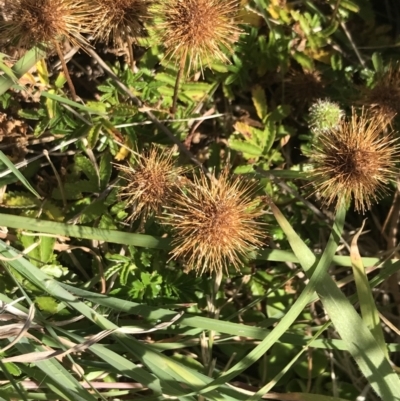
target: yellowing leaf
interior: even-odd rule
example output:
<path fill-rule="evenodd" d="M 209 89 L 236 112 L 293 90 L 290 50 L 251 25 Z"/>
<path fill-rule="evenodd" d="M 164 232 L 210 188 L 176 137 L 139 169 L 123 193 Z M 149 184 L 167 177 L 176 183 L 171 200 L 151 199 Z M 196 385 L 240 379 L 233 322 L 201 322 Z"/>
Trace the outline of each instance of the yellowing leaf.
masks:
<path fill-rule="evenodd" d="M 49 98 L 46 98 L 45 101 L 46 106 L 49 118 L 51 119 L 55 116 L 56 108 L 56 103 L 53 99 Z M 55 94 L 55 90 L 54 89 L 50 89 L 48 92 L 48 93 L 53 94 Z"/>
<path fill-rule="evenodd" d="M 36 66 L 40 82 L 45 85 L 49 85 L 49 76 L 47 68 L 45 58 L 41 59 L 36 63 Z"/>
<path fill-rule="evenodd" d="M 320 49 L 319 49 L 315 51 L 309 48 L 308 48 L 303 52 L 313 59 L 322 62 L 322 63 L 330 65 L 331 61 L 332 52 Z"/>
<path fill-rule="evenodd" d="M 114 158 L 118 161 L 125 160 L 131 152 L 131 150 L 130 150 L 132 146 L 131 142 L 127 137 L 124 142 L 124 145 L 126 146 L 121 146 L 118 152 L 115 156 Z"/>
<path fill-rule="evenodd" d="M 258 117 L 263 121 L 267 115 L 267 104 L 265 92 L 263 88 L 259 85 L 257 85 L 252 88 L 252 99 L 254 106 L 255 106 Z"/>

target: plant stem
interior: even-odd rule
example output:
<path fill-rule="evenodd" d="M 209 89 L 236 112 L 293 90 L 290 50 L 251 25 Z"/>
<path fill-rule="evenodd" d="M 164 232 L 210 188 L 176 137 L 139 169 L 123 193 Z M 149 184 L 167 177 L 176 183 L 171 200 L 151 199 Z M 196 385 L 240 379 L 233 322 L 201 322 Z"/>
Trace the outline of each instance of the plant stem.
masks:
<path fill-rule="evenodd" d="M 178 71 L 174 88 L 173 102 L 172 106 L 170 110 L 171 114 L 175 114 L 176 110 L 177 101 L 179 89 L 180 80 L 183 72 L 185 63 L 186 57 L 182 57 Z"/>
<path fill-rule="evenodd" d="M 58 42 L 56 41 L 55 40 L 54 44 L 61 63 L 62 68 L 66 78 L 71 94 L 73 102 L 74 101 L 76 101 L 77 97 L 75 89 L 70 76 L 68 70 L 64 57 Z"/>

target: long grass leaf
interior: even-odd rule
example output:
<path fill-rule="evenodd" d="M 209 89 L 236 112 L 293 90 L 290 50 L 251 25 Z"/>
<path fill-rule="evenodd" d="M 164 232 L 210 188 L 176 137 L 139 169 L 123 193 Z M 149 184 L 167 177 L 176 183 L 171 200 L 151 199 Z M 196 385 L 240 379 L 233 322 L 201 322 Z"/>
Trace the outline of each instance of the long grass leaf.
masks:
<path fill-rule="evenodd" d="M 90 292 L 86 290 L 79 289 L 63 283 L 59 284 L 73 294 L 117 311 L 128 313 L 132 315 L 140 315 L 148 319 L 154 320 L 163 319 L 167 320 L 173 317 L 176 312 L 158 307 L 152 307 L 147 305 Z M 271 331 L 264 328 L 245 325 L 227 321 L 217 320 L 205 317 L 197 316 L 192 316 L 185 313 L 179 322 L 180 326 L 186 326 L 199 329 L 199 333 L 204 330 L 214 330 L 219 333 L 232 335 L 234 336 L 239 335 L 245 337 L 261 340 L 265 338 Z M 342 340 L 334 339 L 327 339 L 323 340 L 316 340 L 312 342 L 311 346 L 315 348 L 342 350 L 347 350 L 347 346 Z M 310 337 L 289 333 L 285 333 L 280 340 L 281 342 L 301 346 L 306 346 Z M 388 347 L 391 352 L 400 352 L 400 344 L 388 344 Z M 400 270 L 400 261 L 398 267 L 396 271 Z M 0 293 L 0 299 L 4 298 Z M 3 301 L 7 302 L 6 297 Z"/>
<path fill-rule="evenodd" d="M 34 67 L 37 62 L 44 57 L 45 57 L 46 53 L 44 49 L 40 47 L 35 47 L 26 52 L 22 58 L 11 68 L 15 76 L 19 79 L 33 67 Z M 6 92 L 14 83 L 13 79 L 5 74 L 0 77 L 0 95 Z"/>
<path fill-rule="evenodd" d="M 82 302 L 69 292 L 61 287 L 57 281 L 51 278 L 46 274 L 23 258 L 13 259 L 18 254 L 2 241 L 0 241 L 0 255 L 10 260 L 7 263 L 19 273 L 33 284 L 55 298 L 67 304 L 72 308 L 103 329 L 110 330 L 119 328 L 102 315 Z M 176 379 L 179 375 L 181 382 L 182 379 L 177 372 L 186 371 L 187 381 L 184 383 L 190 388 L 196 387 L 195 383 L 201 384 L 200 388 L 204 386 L 212 379 L 196 371 L 186 367 L 170 358 L 155 352 L 148 346 L 122 334 L 114 335 L 125 346 L 126 350 L 142 360 L 145 363 L 152 366 L 164 367 L 169 375 Z M 124 367 L 123 372 L 129 367 L 131 371 L 137 373 L 132 378 L 144 384 L 154 391 L 160 393 L 160 388 L 158 382 L 153 375 L 140 368 L 139 367 L 140 377 L 137 376 L 138 367 L 126 359 L 111 351 L 105 351 L 104 347 L 98 344 L 91 345 L 92 352 L 94 352 L 100 357 L 104 356 L 104 360 L 108 363 L 118 361 Z M 226 387 L 224 391 L 234 393 L 235 397 L 225 396 L 220 399 L 218 393 L 212 394 L 210 399 L 232 401 L 245 398 L 241 394 L 232 389 Z M 188 395 L 186 390 L 172 387 L 171 389 L 175 390 L 179 389 L 180 394 L 171 394 L 174 396 Z M 70 337 L 73 335 L 65 330 L 63 334 Z M 51 361 L 37 361 L 37 365 Z M 24 353 L 32 352 L 34 351 L 26 349 Z M 81 343 L 86 342 L 82 338 Z M 112 360 L 109 359 L 112 352 Z M 61 327 L 56 329 L 61 331 Z"/>
<path fill-rule="evenodd" d="M 114 230 L 109 230 L 99 229 L 87 226 L 75 225 L 13 215 L 0 213 L 0 225 L 10 228 L 27 230 L 84 239 L 105 241 L 113 243 L 158 249 L 170 249 L 170 240 L 163 238 L 142 234 L 137 234 Z M 299 263 L 299 259 L 292 251 L 280 250 L 267 250 L 267 249 L 253 255 L 256 260 Z M 333 259 L 333 263 L 339 266 L 351 266 L 351 262 L 350 257 L 346 256 L 335 255 Z M 362 259 L 365 266 L 379 266 L 382 262 L 380 258 L 363 257 Z M 392 274 L 397 271 L 395 265 L 388 274 Z M 389 261 L 385 263 L 388 267 L 394 263 Z"/>
<path fill-rule="evenodd" d="M 326 248 L 320 260 L 314 268 L 315 258 L 312 253 L 294 231 L 287 220 L 283 216 L 275 205 L 271 205 L 272 210 L 279 223 L 287 235 L 289 240 L 293 246 L 293 250 L 295 254 L 302 252 L 302 257 L 310 270 L 313 268 L 313 273 L 308 283 L 288 312 L 284 316 L 277 325 L 258 346 L 253 349 L 244 359 L 235 365 L 206 387 L 200 392 L 203 394 L 229 381 L 248 368 L 270 349 L 289 328 L 297 318 L 303 310 L 317 287 L 323 280 L 329 267 L 340 240 L 340 234 L 343 228 L 345 216 L 344 209 L 338 213 Z"/>
<path fill-rule="evenodd" d="M 87 226 L 81 226 L 64 223 L 60 223 L 6 214 L 0 214 L 0 221 L 1 225 L 6 227 L 33 231 L 64 236 L 68 236 L 78 238 L 99 240 L 114 243 L 143 247 L 163 249 L 168 249 L 169 245 L 169 240 L 150 236 L 149 235 L 128 233 L 120 231 L 100 229 Z"/>
<path fill-rule="evenodd" d="M 378 312 L 363 264 L 360 255 L 357 243 L 359 237 L 363 229 L 365 221 L 364 219 L 363 225 L 353 238 L 351 245 L 350 254 L 357 292 L 360 305 L 361 316 L 366 326 L 371 332 L 387 357 L 388 357 L 386 344 Z"/>
<path fill-rule="evenodd" d="M 84 389 L 76 379 L 56 360 L 52 359 L 38 362 L 35 364 L 42 372 L 43 381 L 49 389 L 55 392 L 61 396 L 63 400 L 70 401 L 95 401 L 98 399 L 91 395 L 88 391 Z M 30 343 L 25 337 L 15 346 L 18 348 L 19 352 L 24 354 L 41 350 L 41 347 Z"/>
<path fill-rule="evenodd" d="M 76 102 L 70 100 L 64 97 L 54 94 L 47 92 L 42 92 L 41 95 L 42 96 L 73 107 L 77 108 L 88 113 L 99 115 L 104 115 L 104 113 L 99 112 L 99 110 L 88 107 Z"/>
<path fill-rule="evenodd" d="M 327 273 L 324 278 L 317 286 L 317 292 L 330 318 L 343 341 L 346 343 L 348 350 L 358 365 L 365 378 L 367 379 L 378 395 L 385 400 L 400 400 L 399 396 L 400 380 L 393 370 L 380 346 L 370 332 L 347 298 L 344 295 L 330 276 Z M 308 277 L 312 278 L 311 274 L 312 270 L 310 263 L 310 258 L 311 252 L 306 245 L 299 247 L 300 241 L 294 243 L 290 242 L 290 239 L 298 235 L 292 230 L 287 230 L 287 225 L 283 225 L 282 228 L 288 236 L 290 244 L 296 246 L 292 249 L 299 259 L 300 263 Z M 345 206 L 342 204 L 339 208 L 339 213 L 344 213 Z M 281 214 L 280 219 L 287 219 Z M 340 232 L 335 235 L 340 235 Z"/>
<path fill-rule="evenodd" d="M 41 199 L 41 197 L 35 190 L 21 172 L 14 165 L 2 151 L 0 151 L 0 162 L 2 162 L 17 178 L 31 193 L 39 199 Z"/>

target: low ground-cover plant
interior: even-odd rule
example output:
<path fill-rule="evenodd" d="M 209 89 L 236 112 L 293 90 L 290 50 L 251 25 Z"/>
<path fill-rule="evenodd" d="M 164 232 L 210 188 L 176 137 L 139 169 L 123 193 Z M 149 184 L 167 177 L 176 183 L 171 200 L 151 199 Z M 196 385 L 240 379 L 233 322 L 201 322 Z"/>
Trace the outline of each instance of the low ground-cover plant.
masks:
<path fill-rule="evenodd" d="M 0 179 L 1 185 L 0 208 L 0 304 L 0 398 L 28 400 L 160 399 L 254 400 L 258 399 L 309 400 L 399 399 L 397 321 L 399 314 L 396 252 L 399 196 L 397 186 L 399 145 L 396 101 L 399 89 L 396 36 L 389 14 L 372 1 L 313 2 L 205 0 L 120 0 L 112 2 L 104 0 L 0 1 L 0 102 Z"/>

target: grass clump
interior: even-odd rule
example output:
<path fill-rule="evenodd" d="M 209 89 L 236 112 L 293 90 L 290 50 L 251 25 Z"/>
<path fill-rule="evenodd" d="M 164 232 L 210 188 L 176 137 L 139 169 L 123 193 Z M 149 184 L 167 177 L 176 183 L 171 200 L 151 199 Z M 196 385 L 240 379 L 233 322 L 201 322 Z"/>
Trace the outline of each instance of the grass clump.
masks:
<path fill-rule="evenodd" d="M 0 318 L 0 399 L 83 401 L 137 399 L 233 400 L 269 398 L 282 399 L 354 400 L 362 397 L 370 401 L 397 400 L 400 383 L 397 373 L 400 363 L 397 324 L 400 313 L 397 252 L 400 191 L 389 191 L 398 177 L 399 151 L 396 98 L 399 50 L 395 25 L 388 36 L 389 17 L 383 26 L 384 10 L 377 12 L 378 2 L 363 1 L 362 11 L 355 2 L 314 2 L 206 0 L 52 0 L 0 1 L 0 110 Z M 15 63 L 19 50 L 29 50 Z M 359 211 L 370 217 L 364 224 Z"/>

